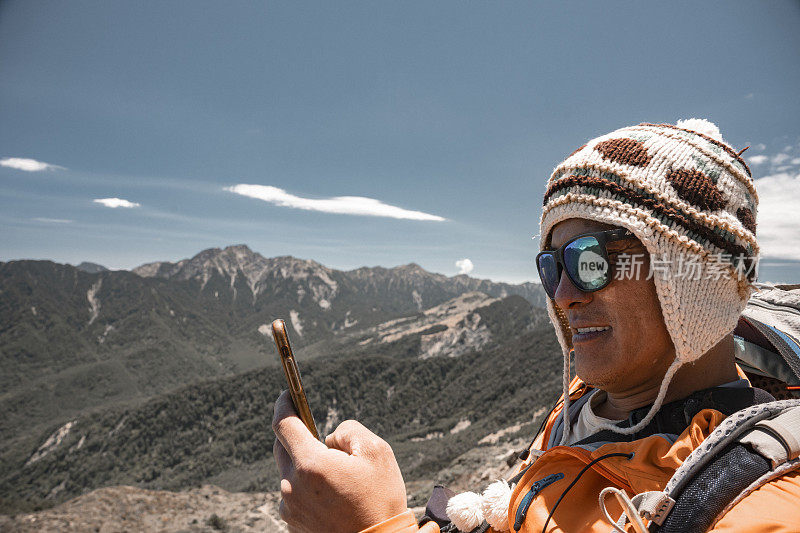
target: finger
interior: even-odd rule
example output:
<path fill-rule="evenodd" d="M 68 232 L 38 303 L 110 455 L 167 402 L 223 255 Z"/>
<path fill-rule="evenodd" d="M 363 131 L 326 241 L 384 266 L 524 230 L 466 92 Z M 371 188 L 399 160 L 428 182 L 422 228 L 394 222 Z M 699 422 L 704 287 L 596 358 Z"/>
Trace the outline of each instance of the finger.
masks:
<path fill-rule="evenodd" d="M 288 525 L 290 519 L 291 520 L 285 500 L 281 499 L 280 502 L 278 512 L 280 519 Z"/>
<path fill-rule="evenodd" d="M 278 511 L 281 519 L 289 525 L 296 525 L 299 517 L 296 513 L 296 509 L 297 501 L 292 502 L 294 497 L 293 490 L 289 481 L 282 479 L 281 482 L 281 498 Z"/>
<path fill-rule="evenodd" d="M 288 391 L 283 391 L 275 403 L 272 427 L 277 437 L 289 455 L 294 465 L 298 465 L 298 459 L 305 457 L 311 457 L 326 447 L 316 439 L 296 414 L 291 398 Z"/>
<path fill-rule="evenodd" d="M 329 448 L 340 450 L 354 456 L 364 455 L 368 448 L 372 447 L 376 441 L 381 440 L 377 436 L 360 423 L 354 420 L 346 420 L 339 425 L 334 432 L 326 437 L 326 444 Z"/>
<path fill-rule="evenodd" d="M 276 439 L 273 448 L 273 453 L 281 478 L 289 480 L 293 478 L 294 474 L 294 466 L 288 453 L 279 440 Z"/>

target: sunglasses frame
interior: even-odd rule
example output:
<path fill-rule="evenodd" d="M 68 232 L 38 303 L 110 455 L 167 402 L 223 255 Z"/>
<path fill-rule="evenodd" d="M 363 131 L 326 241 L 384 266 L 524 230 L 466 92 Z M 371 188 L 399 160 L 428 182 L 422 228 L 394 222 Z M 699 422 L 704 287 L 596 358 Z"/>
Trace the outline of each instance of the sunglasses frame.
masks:
<path fill-rule="evenodd" d="M 560 282 L 562 272 L 566 271 L 568 277 L 574 286 L 583 292 L 594 292 L 603 289 L 610 283 L 613 278 L 613 266 L 610 261 L 608 256 L 607 243 L 627 239 L 635 236 L 631 231 L 624 228 L 608 230 L 596 232 L 586 233 L 574 236 L 557 249 L 553 250 L 544 250 L 538 253 L 536 257 L 536 265 L 543 287 L 549 298 L 554 299 L 555 293 Z M 594 288 L 586 289 L 581 288 L 581 284 L 575 280 L 566 265 L 563 258 L 564 251 L 572 242 L 584 237 L 592 237 L 596 238 L 601 249 L 602 256 L 608 266 L 608 280 L 600 286 Z M 552 295 L 547 291 L 547 287 L 543 280 L 542 271 L 539 260 L 544 255 L 550 255 L 555 259 L 558 276 L 558 280 Z"/>

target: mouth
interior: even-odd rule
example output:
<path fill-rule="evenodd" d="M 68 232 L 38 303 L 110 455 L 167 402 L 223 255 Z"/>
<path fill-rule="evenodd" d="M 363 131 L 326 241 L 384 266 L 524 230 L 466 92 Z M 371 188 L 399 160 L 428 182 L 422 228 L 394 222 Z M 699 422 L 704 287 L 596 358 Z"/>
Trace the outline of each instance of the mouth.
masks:
<path fill-rule="evenodd" d="M 590 326 L 586 327 L 582 327 L 572 328 L 572 340 L 573 344 L 577 342 L 586 342 L 607 336 L 612 328 L 609 326 Z"/>

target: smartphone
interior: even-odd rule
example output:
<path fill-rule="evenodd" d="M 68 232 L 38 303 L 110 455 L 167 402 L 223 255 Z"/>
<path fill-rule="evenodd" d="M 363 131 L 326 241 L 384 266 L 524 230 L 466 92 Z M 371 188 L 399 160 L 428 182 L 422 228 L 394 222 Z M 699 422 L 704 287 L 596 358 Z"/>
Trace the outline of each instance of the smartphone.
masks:
<path fill-rule="evenodd" d="M 273 337 L 282 363 L 283 368 L 289 387 L 290 394 L 294 405 L 298 415 L 316 439 L 320 440 L 319 434 L 315 424 L 311 410 L 309 406 L 292 350 L 289 341 L 285 326 L 284 320 L 280 319 L 275 319 L 272 324 Z"/>

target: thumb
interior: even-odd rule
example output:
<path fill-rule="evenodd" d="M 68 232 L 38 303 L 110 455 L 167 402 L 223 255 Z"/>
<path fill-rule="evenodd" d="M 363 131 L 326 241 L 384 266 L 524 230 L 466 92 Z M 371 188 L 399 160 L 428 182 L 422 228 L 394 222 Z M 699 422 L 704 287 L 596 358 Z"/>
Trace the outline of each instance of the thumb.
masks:
<path fill-rule="evenodd" d="M 292 401 L 287 391 L 283 391 L 275 403 L 272 427 L 277 438 L 289 454 L 293 463 L 297 465 L 300 458 L 307 457 L 320 452 L 320 448 L 325 448 L 312 434 L 296 414 Z"/>

